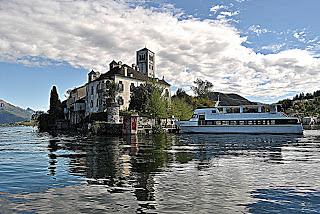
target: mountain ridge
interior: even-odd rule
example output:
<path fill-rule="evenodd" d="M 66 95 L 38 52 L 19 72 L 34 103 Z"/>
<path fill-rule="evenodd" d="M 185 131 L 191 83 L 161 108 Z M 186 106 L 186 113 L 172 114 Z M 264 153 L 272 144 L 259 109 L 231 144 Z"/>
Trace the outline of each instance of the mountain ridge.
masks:
<path fill-rule="evenodd" d="M 29 108 L 25 109 L 14 105 L 2 99 L 0 99 L 0 124 L 13 123 L 17 122 L 28 121 L 30 120 L 32 115 L 34 112 L 35 111 Z"/>
<path fill-rule="evenodd" d="M 245 98 L 238 94 L 234 93 L 229 93 L 215 92 L 211 92 L 209 95 L 209 99 L 213 101 L 217 101 L 219 96 L 219 101 L 220 101 L 219 105 L 222 106 L 231 106 L 248 105 L 254 105 L 258 103 L 254 102 L 253 102 Z"/>

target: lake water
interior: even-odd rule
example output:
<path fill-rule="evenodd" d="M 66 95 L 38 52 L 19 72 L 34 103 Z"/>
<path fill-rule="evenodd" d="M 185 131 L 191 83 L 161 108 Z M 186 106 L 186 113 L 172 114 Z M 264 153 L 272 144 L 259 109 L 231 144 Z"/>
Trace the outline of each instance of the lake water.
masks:
<path fill-rule="evenodd" d="M 306 131 L 304 136 L 265 135 L 166 135 L 139 137 L 107 137 L 52 136 L 38 132 L 31 127 L 0 127 L 0 213 L 320 213 L 320 131 Z"/>

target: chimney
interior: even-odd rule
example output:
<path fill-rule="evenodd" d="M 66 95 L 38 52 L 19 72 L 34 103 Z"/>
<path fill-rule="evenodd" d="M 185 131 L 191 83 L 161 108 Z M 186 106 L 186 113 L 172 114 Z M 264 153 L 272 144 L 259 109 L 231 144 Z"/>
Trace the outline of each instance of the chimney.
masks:
<path fill-rule="evenodd" d="M 127 67 L 124 67 L 124 76 L 127 76 Z"/>
<path fill-rule="evenodd" d="M 132 64 L 132 68 L 135 70 L 136 69 L 136 65 L 134 64 Z"/>
<path fill-rule="evenodd" d="M 131 72 L 130 77 L 133 78 L 133 73 L 132 74 Z"/>

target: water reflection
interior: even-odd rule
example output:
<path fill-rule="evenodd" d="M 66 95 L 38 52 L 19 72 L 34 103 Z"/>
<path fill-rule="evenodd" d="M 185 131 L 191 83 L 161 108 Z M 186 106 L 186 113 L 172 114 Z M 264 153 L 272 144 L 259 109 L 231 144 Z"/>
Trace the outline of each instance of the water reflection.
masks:
<path fill-rule="evenodd" d="M 290 135 L 286 136 L 268 135 L 159 135 L 142 137 L 133 136 L 105 138 L 99 137 L 88 139 L 72 139 L 50 140 L 48 148 L 49 152 L 49 174 L 54 175 L 53 168 L 58 158 L 69 158 L 69 173 L 87 178 L 87 183 L 91 185 L 100 185 L 107 186 L 110 193 L 119 193 L 132 190 L 137 200 L 145 203 L 140 203 L 141 208 L 149 210 L 157 208 L 153 202 L 156 201 L 155 191 L 156 176 L 164 170 L 168 168 L 173 167 L 172 164 L 187 164 L 191 162 L 196 166 L 197 170 L 202 170 L 209 169 L 218 159 L 231 159 L 235 157 L 255 158 L 259 158 L 259 161 L 278 164 L 283 163 L 282 148 L 293 143 L 298 143 L 299 137 Z M 68 151 L 66 154 L 60 150 Z"/>
<path fill-rule="evenodd" d="M 281 188 L 277 189 L 258 189 L 252 192 L 253 197 L 260 200 L 256 202 L 248 205 L 248 210 L 252 213 L 288 213 L 289 210 L 291 214 L 292 213 L 320 213 L 320 192 L 315 190 L 303 191 L 298 191 L 294 189 L 288 189 Z"/>
<path fill-rule="evenodd" d="M 7 153 L 0 153 L 0 176 L 1 180 L 0 187 L 5 196 L 0 198 L 0 204 L 5 203 L 13 206 L 15 211 L 30 211 L 30 207 L 35 207 L 36 211 L 56 212 L 65 211 L 67 205 L 70 213 L 89 212 L 124 213 L 165 213 L 169 212 L 180 213 L 226 213 L 243 212 L 260 213 L 266 210 L 273 211 L 272 207 L 284 211 L 305 209 L 311 211 L 319 208 L 315 204 L 319 197 L 320 172 L 317 166 L 320 162 L 318 155 L 320 151 L 320 135 L 311 134 L 304 137 L 288 135 L 166 135 L 144 136 L 105 137 L 56 136 L 40 136 L 34 133 L 29 133 L 28 141 L 24 146 L 28 151 L 15 153 L 15 161 L 31 158 L 32 165 L 24 165 L 25 169 L 32 174 L 43 165 L 46 171 L 39 171 L 39 176 L 35 176 L 31 179 L 23 178 L 19 165 L 11 164 L 12 176 L 10 182 L 4 173 L 9 167 L 3 162 L 10 160 L 10 151 L 21 150 L 21 143 L 15 145 L 6 134 Z M 13 186 L 14 192 L 8 186 Z M 19 186 L 24 190 L 19 192 Z M 0 142 L 4 137 L 0 135 Z M 302 194 L 306 197 L 297 197 Z M 37 160 L 37 155 L 42 158 Z M 40 151 L 39 155 L 34 151 Z"/>

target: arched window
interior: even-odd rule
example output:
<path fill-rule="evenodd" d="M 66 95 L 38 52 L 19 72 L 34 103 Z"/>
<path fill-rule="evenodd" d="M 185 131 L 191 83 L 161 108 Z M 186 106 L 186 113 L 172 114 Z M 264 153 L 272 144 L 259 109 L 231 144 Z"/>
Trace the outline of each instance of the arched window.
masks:
<path fill-rule="evenodd" d="M 119 105 L 123 105 L 124 103 L 124 101 L 122 97 L 120 97 L 122 96 L 118 97 L 118 103 Z"/>

